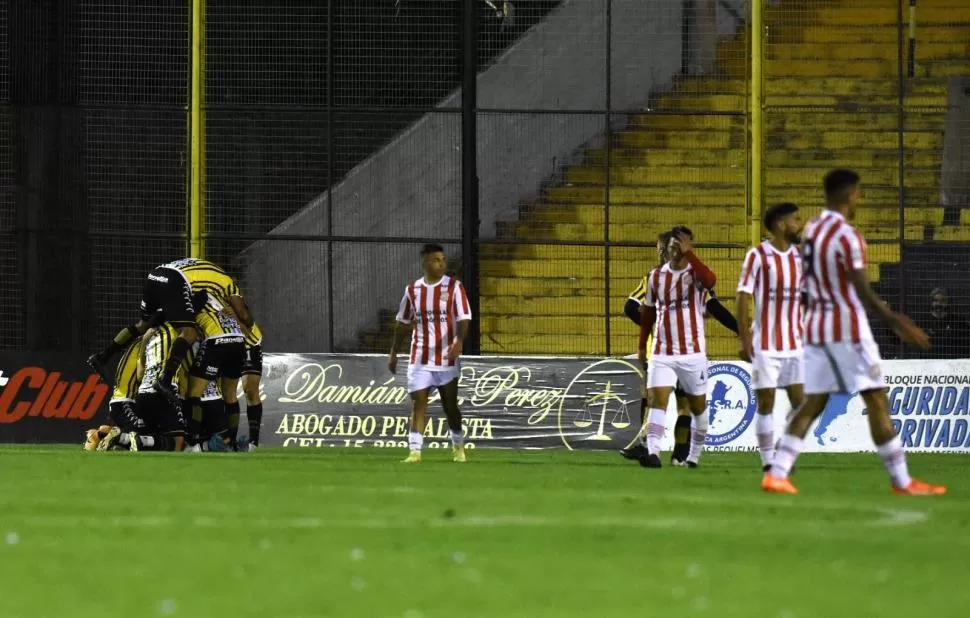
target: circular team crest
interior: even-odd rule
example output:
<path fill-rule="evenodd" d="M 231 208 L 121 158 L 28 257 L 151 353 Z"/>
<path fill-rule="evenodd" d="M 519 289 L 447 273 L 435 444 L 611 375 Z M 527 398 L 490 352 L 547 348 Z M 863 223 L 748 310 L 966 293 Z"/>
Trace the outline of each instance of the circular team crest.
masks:
<path fill-rule="evenodd" d="M 757 400 L 752 385 L 752 378 L 746 369 L 739 365 L 723 363 L 710 365 L 708 376 L 708 405 L 710 425 L 705 445 L 712 446 L 722 446 L 739 438 L 753 421 L 757 407 Z"/>

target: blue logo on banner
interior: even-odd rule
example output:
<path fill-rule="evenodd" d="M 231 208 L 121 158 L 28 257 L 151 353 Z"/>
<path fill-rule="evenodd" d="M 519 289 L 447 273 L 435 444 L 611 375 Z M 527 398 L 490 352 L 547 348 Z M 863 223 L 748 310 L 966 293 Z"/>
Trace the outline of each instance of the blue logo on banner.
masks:
<path fill-rule="evenodd" d="M 753 421 L 756 412 L 757 402 L 749 372 L 739 365 L 729 364 L 714 364 L 709 368 L 708 389 L 708 406 L 710 417 L 710 429 L 705 443 L 710 446 L 722 446 L 731 442 L 739 437 Z"/>
<path fill-rule="evenodd" d="M 830 435 L 831 424 L 837 419 L 847 414 L 849 401 L 856 395 L 852 394 L 841 394 L 837 393 L 831 395 L 822 413 L 819 418 L 814 434 L 817 442 L 820 446 L 824 446 L 829 442 L 835 443 L 838 439 L 835 435 Z"/>

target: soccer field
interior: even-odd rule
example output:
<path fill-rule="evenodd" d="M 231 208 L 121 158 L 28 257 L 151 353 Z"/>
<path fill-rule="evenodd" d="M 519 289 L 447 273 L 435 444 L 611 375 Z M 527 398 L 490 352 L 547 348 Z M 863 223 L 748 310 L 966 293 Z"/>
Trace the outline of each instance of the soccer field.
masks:
<path fill-rule="evenodd" d="M 913 454 L 910 467 L 917 477 L 950 485 L 950 495 L 939 498 L 890 497 L 885 474 L 876 455 L 804 455 L 794 480 L 803 493 L 793 497 L 761 494 L 756 454 L 707 454 L 700 469 L 645 470 L 613 453 L 471 451 L 468 465 L 452 464 L 449 451 L 429 450 L 420 466 L 401 465 L 402 450 L 265 451 L 250 455 L 88 454 L 78 448 L 1 447 L 0 456 L 0 617 L 198 616 L 271 617 L 348 616 L 685 616 L 794 618 L 828 616 L 966 616 L 970 593 L 962 584 L 970 548 L 970 508 L 963 457 Z"/>

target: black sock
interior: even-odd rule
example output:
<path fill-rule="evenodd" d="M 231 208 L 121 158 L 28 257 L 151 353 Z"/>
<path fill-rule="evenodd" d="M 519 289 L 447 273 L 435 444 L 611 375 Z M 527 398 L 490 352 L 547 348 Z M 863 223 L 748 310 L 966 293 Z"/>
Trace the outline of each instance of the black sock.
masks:
<path fill-rule="evenodd" d="M 184 415 L 186 423 L 186 442 L 192 445 L 197 444 L 201 433 L 201 429 L 203 414 L 201 397 L 189 397 L 185 402 L 186 415 Z"/>
<path fill-rule="evenodd" d="M 640 424 L 641 428 L 642 428 L 646 419 L 648 407 L 648 403 L 646 398 L 642 398 L 640 408 Z"/>
<path fill-rule="evenodd" d="M 107 362 L 116 354 L 124 350 L 133 338 L 139 336 L 139 331 L 132 325 L 120 331 L 115 337 L 112 342 L 107 345 L 97 356 L 99 361 L 103 363 Z"/>
<path fill-rule="evenodd" d="M 168 359 L 165 364 L 163 375 L 160 381 L 164 384 L 170 384 L 172 380 L 186 356 L 191 346 L 187 340 L 180 336 L 172 343 Z"/>
<path fill-rule="evenodd" d="M 259 443 L 259 438 L 263 408 L 262 403 L 247 406 L 247 417 L 249 429 L 249 438 L 251 444 L 258 445 Z"/>
<path fill-rule="evenodd" d="M 226 435 L 229 437 L 231 444 L 236 445 L 240 415 L 240 403 L 237 401 L 232 403 L 226 403 L 225 407 L 228 417 L 229 428 Z"/>
<path fill-rule="evenodd" d="M 674 434 L 675 443 L 672 456 L 684 462 L 689 454 L 690 441 L 691 421 L 691 416 L 680 416 L 679 414 L 675 423 Z"/>

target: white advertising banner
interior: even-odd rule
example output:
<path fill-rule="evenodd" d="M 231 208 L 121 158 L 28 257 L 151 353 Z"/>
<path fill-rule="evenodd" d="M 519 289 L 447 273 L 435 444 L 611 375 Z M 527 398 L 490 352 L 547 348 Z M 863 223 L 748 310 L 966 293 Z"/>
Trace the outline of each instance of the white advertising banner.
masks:
<path fill-rule="evenodd" d="M 970 452 L 970 360 L 906 360 L 902 361 L 883 361 L 888 391 L 890 415 L 905 448 L 912 451 L 947 452 Z M 743 363 L 711 363 L 708 396 L 711 425 L 707 443 L 710 450 L 757 450 L 757 444 L 754 427 L 755 396 L 750 386 L 750 367 Z M 859 393 L 832 395 L 823 413 L 806 437 L 805 452 L 857 452 L 874 450 L 869 431 L 866 407 Z M 774 415 L 777 435 L 784 431 L 785 419 L 790 409 L 787 396 L 780 390 L 776 398 Z M 672 445 L 672 436 L 668 435 L 667 448 Z"/>
<path fill-rule="evenodd" d="M 477 448 L 551 448 L 615 450 L 632 443 L 637 437 L 643 374 L 635 359 L 540 357 L 470 357 L 463 360 L 459 381 L 459 403 L 462 409 L 467 443 Z M 298 447 L 381 447 L 406 448 L 410 408 L 402 368 L 391 376 L 382 355 L 268 354 L 264 359 L 263 443 L 267 446 Z M 970 361 L 885 361 L 891 418 L 908 450 L 945 452 L 970 452 Z M 756 399 L 748 363 L 711 361 L 709 367 L 707 412 L 711 423 L 706 446 L 711 451 L 754 451 L 758 449 L 755 429 Z M 806 437 L 805 450 L 819 452 L 873 451 L 864 402 L 858 394 L 832 395 L 823 413 Z M 449 431 L 434 396 L 425 435 L 428 444 L 447 448 Z M 783 432 L 790 407 L 785 391 L 777 392 L 774 415 L 777 437 Z M 672 449 L 677 402 L 670 398 L 664 449 Z"/>

